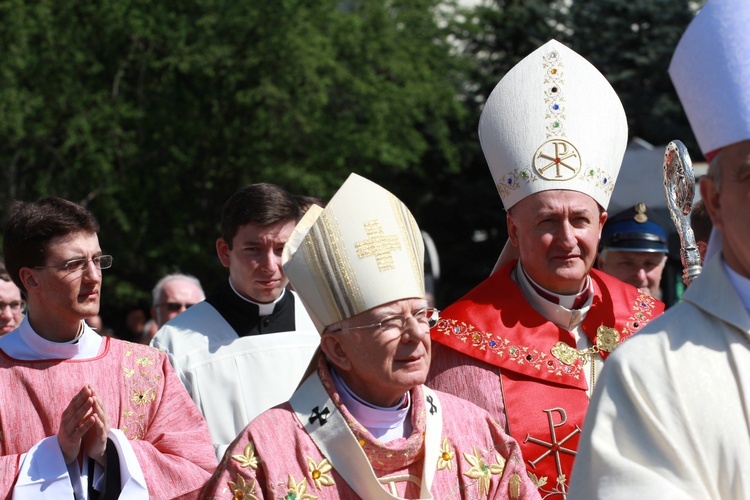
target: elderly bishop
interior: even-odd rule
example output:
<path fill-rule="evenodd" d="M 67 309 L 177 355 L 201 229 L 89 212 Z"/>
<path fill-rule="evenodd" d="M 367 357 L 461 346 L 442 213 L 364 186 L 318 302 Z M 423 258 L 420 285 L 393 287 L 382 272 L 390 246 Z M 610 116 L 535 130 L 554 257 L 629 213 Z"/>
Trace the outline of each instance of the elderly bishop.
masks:
<path fill-rule="evenodd" d="M 438 319 L 438 311 L 427 306 L 424 294 L 423 271 L 423 244 L 417 224 L 405 206 L 392 193 L 353 173 L 324 210 L 313 207 L 294 229 L 283 255 L 285 270 L 321 334 L 320 351 L 291 400 L 260 415 L 236 438 L 204 492 L 207 498 L 317 498 L 321 499 L 466 498 L 538 498 L 538 492 L 526 474 L 517 442 L 507 436 L 486 411 L 458 398 L 422 386 L 429 370 L 431 347 L 429 329 Z"/>

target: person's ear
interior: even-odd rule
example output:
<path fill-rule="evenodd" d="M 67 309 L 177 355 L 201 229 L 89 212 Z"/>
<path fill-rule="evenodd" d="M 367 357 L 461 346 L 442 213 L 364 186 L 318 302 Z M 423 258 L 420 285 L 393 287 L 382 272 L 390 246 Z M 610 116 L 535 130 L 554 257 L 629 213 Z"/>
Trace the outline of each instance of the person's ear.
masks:
<path fill-rule="evenodd" d="M 518 228 L 513 217 L 509 211 L 506 216 L 507 227 L 508 233 L 508 240 L 513 247 L 518 248 Z M 509 248 L 508 256 L 512 253 Z M 503 251 L 505 251 L 505 248 L 508 247 L 507 242 Z"/>
<path fill-rule="evenodd" d="M 350 371 L 353 365 L 345 347 L 337 335 L 330 333 L 324 333 L 322 337 L 320 346 L 322 351 L 326 356 L 329 361 L 333 364 L 336 369 L 343 371 Z"/>
<path fill-rule="evenodd" d="M 608 213 L 604 210 L 603 209 L 600 213 L 599 218 L 599 240 L 601 240 L 601 234 L 604 226 L 608 217 Z"/>
<path fill-rule="evenodd" d="M 36 290 L 40 286 L 33 269 L 26 267 L 22 267 L 19 271 L 19 278 L 26 289 L 27 293 L 31 291 Z"/>
<path fill-rule="evenodd" d="M 216 251 L 219 258 L 221 262 L 224 267 L 229 268 L 230 266 L 230 251 L 229 244 L 221 237 L 216 240 Z"/>
<path fill-rule="evenodd" d="M 714 180 L 711 176 L 705 175 L 700 182 L 700 187 L 701 197 L 704 201 L 705 206 L 709 214 L 713 224 L 718 228 L 722 228 L 722 222 L 720 210 L 721 204 L 720 193 Z"/>

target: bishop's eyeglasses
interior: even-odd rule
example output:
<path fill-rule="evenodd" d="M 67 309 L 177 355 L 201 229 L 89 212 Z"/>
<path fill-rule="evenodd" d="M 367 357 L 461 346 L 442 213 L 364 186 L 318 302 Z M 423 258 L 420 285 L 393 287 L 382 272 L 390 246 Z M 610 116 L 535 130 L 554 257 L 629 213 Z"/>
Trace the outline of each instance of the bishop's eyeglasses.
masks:
<path fill-rule="evenodd" d="M 35 266 L 36 269 L 51 268 L 63 269 L 65 271 L 70 273 L 85 270 L 88 266 L 88 262 L 93 262 L 96 268 L 100 270 L 111 268 L 113 261 L 113 257 L 110 255 L 99 255 L 101 256 L 96 256 L 90 259 L 83 258 L 70 260 L 63 264 L 42 266 Z"/>
<path fill-rule="evenodd" d="M 420 325 L 424 325 L 430 328 L 434 327 L 438 323 L 440 310 L 433 308 L 424 308 L 412 313 L 411 315 L 396 315 L 387 317 L 379 322 L 367 325 L 353 326 L 349 326 L 332 330 L 332 332 L 360 329 L 366 329 L 370 328 L 374 329 L 393 330 L 397 329 L 402 332 L 406 326 L 409 319 L 415 319 Z"/>

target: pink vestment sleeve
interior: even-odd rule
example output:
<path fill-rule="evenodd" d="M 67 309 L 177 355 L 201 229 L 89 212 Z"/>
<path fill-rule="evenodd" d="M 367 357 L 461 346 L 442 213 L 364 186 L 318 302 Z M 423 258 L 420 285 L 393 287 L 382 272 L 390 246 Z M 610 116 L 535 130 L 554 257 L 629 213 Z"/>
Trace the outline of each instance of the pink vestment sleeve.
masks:
<path fill-rule="evenodd" d="M 15 482 L 19 472 L 21 455 L 6 455 L 0 457 L 0 498 L 6 499 L 10 500 Z"/>
<path fill-rule="evenodd" d="M 142 439 L 130 441 L 145 476 L 151 498 L 198 498 L 199 492 L 216 468 L 217 462 L 205 421 L 174 372 L 165 355 L 159 356 L 164 376 L 164 382 L 158 408 L 152 416 L 145 434 Z"/>

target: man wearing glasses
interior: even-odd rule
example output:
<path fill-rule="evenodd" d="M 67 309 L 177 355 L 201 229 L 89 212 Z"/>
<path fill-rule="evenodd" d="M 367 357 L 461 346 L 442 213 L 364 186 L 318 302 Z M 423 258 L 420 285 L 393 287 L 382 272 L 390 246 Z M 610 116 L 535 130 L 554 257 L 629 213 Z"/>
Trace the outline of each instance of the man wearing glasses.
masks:
<path fill-rule="evenodd" d="M 539 498 L 526 473 L 517 443 L 506 435 L 487 412 L 459 398 L 431 391 L 423 386 L 430 365 L 430 326 L 437 322 L 438 310 L 428 307 L 424 292 L 423 245 L 419 228 L 406 207 L 389 192 L 353 173 L 324 209 L 312 206 L 291 234 L 283 255 L 284 268 L 321 334 L 321 346 L 299 388 L 289 401 L 261 414 L 240 433 L 204 491 L 204 498 L 371 498 Z"/>
<path fill-rule="evenodd" d="M 199 280 L 195 277 L 190 275 L 177 273 L 167 275 L 160 279 L 152 290 L 153 302 L 151 311 L 152 317 L 155 321 L 158 329 L 166 323 L 195 304 L 205 299 L 205 295 Z"/>
<path fill-rule="evenodd" d="M 112 266 L 112 256 L 102 254 L 97 235 L 99 227 L 92 214 L 77 204 L 58 198 L 46 198 L 36 202 L 15 202 L 10 208 L 4 233 L 3 250 L 8 273 L 28 299 L 28 314 L 16 330 L 0 338 L 0 382 L 5 400 L 0 406 L 0 498 L 36 498 L 150 498 L 195 497 L 216 464 L 205 423 L 172 370 L 166 356 L 153 349 L 100 336 L 83 321 L 98 314 L 102 287 L 102 270 Z"/>
<path fill-rule="evenodd" d="M 0 261 L 0 336 L 4 335 L 14 330 L 21 322 L 24 316 L 25 302 L 22 298 L 20 289 L 14 284 L 7 272 L 3 263 Z"/>

